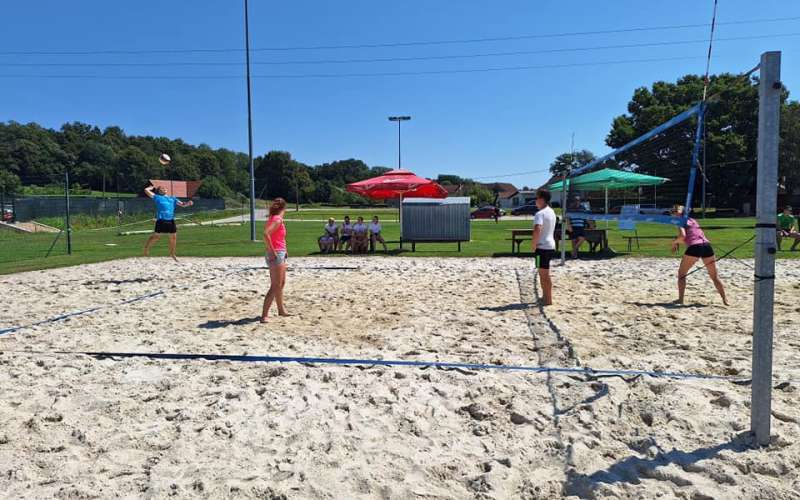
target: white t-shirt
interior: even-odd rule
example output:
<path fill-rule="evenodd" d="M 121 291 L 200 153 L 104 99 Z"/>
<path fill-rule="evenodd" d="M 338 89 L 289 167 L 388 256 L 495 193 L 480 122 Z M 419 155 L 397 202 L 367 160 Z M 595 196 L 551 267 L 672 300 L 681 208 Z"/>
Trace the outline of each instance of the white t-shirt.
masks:
<path fill-rule="evenodd" d="M 381 227 L 380 223 L 370 223 L 369 228 L 372 234 L 379 234 L 381 231 Z"/>
<path fill-rule="evenodd" d="M 538 225 L 542 225 L 541 235 L 537 244 L 537 249 L 550 250 L 555 250 L 555 244 L 554 233 L 556 222 L 556 215 L 550 206 L 538 211 L 534 217 L 534 226 Z"/>
<path fill-rule="evenodd" d="M 352 224 L 348 223 L 343 223 L 342 228 L 342 234 L 345 235 L 350 235 L 352 232 Z"/>
<path fill-rule="evenodd" d="M 338 234 L 338 227 L 335 223 L 333 224 L 327 224 L 325 225 L 325 229 L 326 233 L 332 236 L 336 234 Z"/>
<path fill-rule="evenodd" d="M 356 233 L 366 233 L 367 231 L 367 227 L 365 224 L 361 223 L 357 223 L 353 225 L 353 232 Z"/>

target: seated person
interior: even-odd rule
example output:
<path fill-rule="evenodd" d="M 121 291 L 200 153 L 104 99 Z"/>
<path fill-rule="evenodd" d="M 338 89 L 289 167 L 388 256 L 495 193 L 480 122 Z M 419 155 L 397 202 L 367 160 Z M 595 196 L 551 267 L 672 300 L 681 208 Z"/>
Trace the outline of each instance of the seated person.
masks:
<path fill-rule="evenodd" d="M 374 216 L 369 226 L 370 238 L 370 248 L 373 253 L 375 250 L 376 243 L 379 242 L 383 245 L 384 251 L 385 253 L 388 252 L 387 246 L 384 239 L 381 234 L 382 227 L 377 216 Z"/>
<path fill-rule="evenodd" d="M 350 216 L 345 216 L 344 219 L 341 230 L 341 236 L 339 242 L 342 250 L 349 251 L 351 247 L 351 242 L 353 229 L 353 225 L 350 220 Z"/>
<path fill-rule="evenodd" d="M 333 246 L 332 250 L 337 250 L 339 243 L 339 230 L 338 226 L 335 222 L 335 218 L 329 218 L 327 223 L 324 227 L 324 235 L 333 239 Z M 322 245 L 320 241 L 320 251 L 322 251 Z"/>
<path fill-rule="evenodd" d="M 330 234 L 326 233 L 320 237 L 318 241 L 321 253 L 330 253 L 334 251 L 335 247 L 334 238 Z"/>
<path fill-rule="evenodd" d="M 367 253 L 369 241 L 368 232 L 368 227 L 364 222 L 363 217 L 358 217 L 356 224 L 353 225 L 352 249 L 354 253 Z"/>
<path fill-rule="evenodd" d="M 781 242 L 783 238 L 793 238 L 794 241 L 790 250 L 793 252 L 800 242 L 800 232 L 797 231 L 797 219 L 792 214 L 792 206 L 786 206 L 781 214 L 777 216 L 778 221 L 777 242 L 778 250 L 780 250 Z"/>
<path fill-rule="evenodd" d="M 576 204 L 569 208 L 570 215 L 567 216 L 568 230 L 572 244 L 572 257 L 573 259 L 577 258 L 580 247 L 586 240 L 585 230 L 587 229 L 588 224 L 588 220 L 581 216 L 574 213 L 577 212 L 581 212 L 580 205 Z"/>

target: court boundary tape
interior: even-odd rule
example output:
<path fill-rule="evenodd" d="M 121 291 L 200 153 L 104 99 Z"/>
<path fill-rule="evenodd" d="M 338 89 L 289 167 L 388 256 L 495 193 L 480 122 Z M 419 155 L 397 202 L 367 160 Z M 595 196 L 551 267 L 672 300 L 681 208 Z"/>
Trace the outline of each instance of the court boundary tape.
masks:
<path fill-rule="evenodd" d="M 489 364 L 479 363 L 382 359 L 291 356 L 217 354 L 182 353 L 132 352 L 93 351 L 68 351 L 2 350 L 0 354 L 26 354 L 66 356 L 88 356 L 99 360 L 106 359 L 143 359 L 177 361 L 224 361 L 238 363 L 295 363 L 315 365 L 368 366 L 430 368 L 483 371 L 499 371 L 533 373 L 555 373 L 585 375 L 590 379 L 615 376 L 626 377 L 643 377 L 694 380 L 707 380 L 726 381 L 741 385 L 750 383 L 750 379 L 700 373 L 659 371 L 627 369 L 595 369 L 588 367 L 561 367 Z"/>

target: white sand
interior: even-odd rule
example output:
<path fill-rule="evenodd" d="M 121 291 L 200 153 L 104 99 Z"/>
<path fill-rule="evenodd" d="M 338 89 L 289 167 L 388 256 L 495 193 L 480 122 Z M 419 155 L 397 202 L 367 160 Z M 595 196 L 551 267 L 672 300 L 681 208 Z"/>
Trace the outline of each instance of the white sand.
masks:
<path fill-rule="evenodd" d="M 595 498 L 797 498 L 800 494 L 800 342 L 798 338 L 800 270 L 793 262 L 780 262 L 776 301 L 775 373 L 773 444 L 764 450 L 747 448 L 749 387 L 725 381 L 614 377 L 587 380 L 586 376 L 492 371 L 131 359 L 97 359 L 80 355 L 54 355 L 52 351 L 119 351 L 208 353 L 452 361 L 480 363 L 682 371 L 747 378 L 750 370 L 752 270 L 729 259 L 719 266 L 734 304 L 724 309 L 703 271 L 691 276 L 686 308 L 664 307 L 674 296 L 675 259 L 617 260 L 572 263 L 554 271 L 557 304 L 541 313 L 533 303 L 534 283 L 529 261 L 513 259 L 372 258 L 291 259 L 286 301 L 295 317 L 273 319 L 267 326 L 255 322 L 268 279 L 259 259 L 185 259 L 177 266 L 164 259 L 136 259 L 1 277 L 5 300 L 0 329 L 90 307 L 103 306 L 164 288 L 166 295 L 0 336 L 0 423 L 0 490 L 5 498 L 186 497 L 221 498 L 557 498 L 562 495 Z"/>

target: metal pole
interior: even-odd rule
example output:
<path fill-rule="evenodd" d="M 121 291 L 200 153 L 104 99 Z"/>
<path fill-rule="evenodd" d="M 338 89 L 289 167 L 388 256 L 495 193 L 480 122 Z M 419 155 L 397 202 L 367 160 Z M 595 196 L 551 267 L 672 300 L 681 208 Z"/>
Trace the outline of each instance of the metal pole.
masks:
<path fill-rule="evenodd" d="M 781 84 L 780 79 L 781 52 L 762 53 L 760 67 L 759 100 L 757 194 L 756 208 L 757 218 L 756 230 L 752 373 L 751 414 L 751 429 L 757 445 L 768 445 L 770 440 L 771 410 L 774 279 L 776 243 L 776 224 L 780 109 Z"/>
<path fill-rule="evenodd" d="M 69 165 L 67 162 L 65 169 L 65 221 L 67 241 L 67 252 L 70 256 L 72 252 L 71 237 L 70 208 L 69 185 Z"/>
<path fill-rule="evenodd" d="M 255 211 L 256 207 L 255 202 L 255 179 L 254 170 L 253 147 L 252 116 L 252 107 L 250 61 L 249 13 L 249 9 L 248 0 L 244 0 L 245 28 L 246 60 L 247 109 L 248 119 L 248 145 L 249 163 L 250 185 L 250 237 L 252 241 L 258 241 L 256 237 Z"/>
<path fill-rule="evenodd" d="M 562 214 L 560 243 L 561 247 L 561 266 L 565 265 L 566 257 L 566 232 L 567 216 L 566 218 L 567 208 L 566 189 L 567 175 L 574 165 L 575 158 L 574 145 L 574 131 L 571 138 L 571 151 L 570 166 L 566 169 L 562 175 L 561 209 Z"/>
<path fill-rule="evenodd" d="M 401 167 L 401 124 L 402 120 L 398 120 L 398 169 L 402 168 Z"/>

